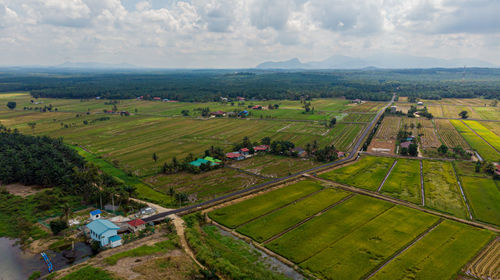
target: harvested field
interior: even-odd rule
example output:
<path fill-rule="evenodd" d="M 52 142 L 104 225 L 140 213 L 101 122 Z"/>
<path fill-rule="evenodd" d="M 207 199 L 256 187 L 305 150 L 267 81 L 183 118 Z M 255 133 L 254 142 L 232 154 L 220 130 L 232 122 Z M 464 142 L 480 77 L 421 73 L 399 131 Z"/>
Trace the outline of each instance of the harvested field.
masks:
<path fill-rule="evenodd" d="M 469 150 L 470 148 L 469 144 L 465 140 L 450 122 L 449 120 L 440 119 L 436 119 L 435 122 L 437 131 L 442 143 L 451 148 L 457 147 L 461 147 L 466 150 Z"/>
<path fill-rule="evenodd" d="M 237 168 L 245 170 L 250 172 L 268 177 L 276 178 L 281 177 L 303 170 L 309 169 L 316 166 L 322 164 L 308 159 L 296 158 L 266 154 L 262 154 L 253 157 L 242 161 L 235 161 L 231 163 L 231 166 Z"/>
<path fill-rule="evenodd" d="M 449 120 L 454 125 L 457 130 L 465 139 L 469 143 L 471 147 L 479 153 L 483 159 L 490 161 L 500 161 L 500 154 L 491 147 L 482 139 L 473 132 L 472 130 L 459 120 Z"/>
<path fill-rule="evenodd" d="M 477 256 L 464 270 L 465 274 L 481 279 L 491 279 L 493 280 L 500 279 L 500 238 L 498 237 L 485 248 Z"/>
<path fill-rule="evenodd" d="M 498 182 L 490 178 L 482 178 L 465 176 L 461 176 L 460 178 L 463 188 L 471 206 L 476 219 L 481 221 L 500 226 L 500 187 L 498 186 Z"/>
<path fill-rule="evenodd" d="M 394 159 L 393 158 L 379 157 L 367 156 L 350 165 L 346 166 L 321 174 L 320 177 L 322 178 L 349 185 L 374 191 L 379 187 L 393 163 Z"/>
<path fill-rule="evenodd" d="M 420 170 L 420 164 L 418 160 L 398 159 L 397 163 L 386 181 L 381 190 L 381 193 L 403 200 L 405 200 L 419 205 L 421 201 Z"/>
<path fill-rule="evenodd" d="M 314 181 L 305 180 L 297 183 L 274 190 L 266 193 L 243 201 L 226 207 L 217 209 L 209 213 L 209 217 L 221 224 L 230 228 L 235 228 L 240 225 L 269 212 L 310 194 L 323 188 L 321 185 Z M 279 200 L 275 199 L 279 197 Z"/>
<path fill-rule="evenodd" d="M 492 237 L 492 233 L 462 224 L 446 220 L 439 225 L 407 250 L 390 262 L 373 276 L 372 279 L 453 279 L 463 265 L 479 251 L 488 241 Z"/>
<path fill-rule="evenodd" d="M 376 114 L 362 114 L 350 113 L 350 114 L 341 120 L 344 122 L 369 122 L 374 118 Z"/>
<path fill-rule="evenodd" d="M 429 105 L 431 106 L 427 106 L 428 112 L 432 114 L 435 117 L 443 117 L 443 113 L 442 106 L 440 105 Z"/>
<path fill-rule="evenodd" d="M 264 216 L 247 224 L 237 228 L 238 232 L 248 236 L 259 242 L 262 242 L 291 227 L 303 220 L 319 212 L 349 195 L 349 193 L 336 189 L 329 188 L 315 194 L 272 213 Z"/>
<path fill-rule="evenodd" d="M 474 111 L 482 118 L 480 119 L 489 120 L 500 120 L 500 108 L 498 107 L 473 107 Z"/>
<path fill-rule="evenodd" d="M 425 205 L 430 208 L 451 214 L 461 218 L 466 218 L 465 206 L 463 201 L 461 195 L 451 162 L 423 160 L 423 170 L 425 194 Z"/>
<path fill-rule="evenodd" d="M 397 134 L 399 130 L 401 119 L 401 117 L 387 116 L 383 120 L 369 146 L 367 151 L 376 153 L 389 154 L 394 154 L 395 150 Z"/>
<path fill-rule="evenodd" d="M 347 152 L 352 146 L 362 130 L 366 126 L 361 124 L 344 124 L 340 123 L 336 124 L 332 131 L 328 135 L 333 138 L 333 143 L 338 150 Z"/>
<path fill-rule="evenodd" d="M 354 104 L 348 105 L 348 109 L 345 111 L 350 112 L 376 112 L 387 104 L 383 103 L 384 102 L 371 102 L 367 101 L 369 102 L 363 102 L 360 104 Z"/>
<path fill-rule="evenodd" d="M 325 249 L 299 265 L 322 279 L 359 279 L 381 264 L 403 246 L 411 241 L 433 224 L 438 221 L 437 217 L 412 209 L 398 205 L 383 213 L 357 229 L 345 237 L 330 245 Z"/>
<path fill-rule="evenodd" d="M 313 219 L 267 244 L 267 248 L 279 254 L 296 263 L 300 263 L 314 255 L 318 252 L 346 236 L 359 227 L 365 224 L 393 206 L 393 204 L 380 200 L 373 199 L 365 196 L 355 196 L 341 204 L 334 207 L 323 214 Z"/>

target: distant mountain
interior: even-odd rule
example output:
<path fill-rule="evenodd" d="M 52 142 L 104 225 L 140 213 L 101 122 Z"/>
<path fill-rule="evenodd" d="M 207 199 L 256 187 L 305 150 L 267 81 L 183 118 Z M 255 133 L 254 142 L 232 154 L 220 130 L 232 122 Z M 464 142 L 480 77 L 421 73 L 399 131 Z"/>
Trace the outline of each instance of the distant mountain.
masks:
<path fill-rule="evenodd" d="M 137 66 L 130 64 L 125 63 L 115 64 L 100 63 L 92 62 L 65 62 L 65 63 L 54 66 L 56 68 L 68 68 L 89 69 L 127 69 L 138 68 Z"/>
<path fill-rule="evenodd" d="M 476 59 L 442 59 L 427 57 L 422 57 L 398 54 L 379 54 L 363 58 L 359 58 L 340 55 L 333 56 L 321 61 L 315 61 L 303 63 L 296 58 L 290 60 L 278 62 L 274 62 L 270 61 L 259 64 L 256 68 L 263 69 L 360 69 L 383 68 L 395 69 L 414 68 L 453 68 L 466 66 L 469 67 L 498 67 L 496 65 Z"/>

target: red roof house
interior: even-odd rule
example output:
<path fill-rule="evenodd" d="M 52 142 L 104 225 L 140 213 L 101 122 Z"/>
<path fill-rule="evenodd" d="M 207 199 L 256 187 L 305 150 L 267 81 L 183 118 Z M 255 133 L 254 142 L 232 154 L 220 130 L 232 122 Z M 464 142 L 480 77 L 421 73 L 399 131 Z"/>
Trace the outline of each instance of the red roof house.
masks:
<path fill-rule="evenodd" d="M 253 147 L 255 152 L 264 151 L 268 151 L 269 149 L 269 145 L 261 145 Z"/>
<path fill-rule="evenodd" d="M 256 105 L 252 107 L 252 109 L 257 110 L 261 110 L 262 108 L 262 106 L 260 105 Z"/>
<path fill-rule="evenodd" d="M 162 100 L 161 99 L 160 97 L 154 97 L 153 100 L 158 101 Z"/>
<path fill-rule="evenodd" d="M 341 151 L 337 151 L 337 154 L 338 158 L 344 157 L 345 155 L 345 153 Z"/>
<path fill-rule="evenodd" d="M 127 222 L 127 225 L 130 231 L 135 232 L 140 231 L 145 229 L 145 225 L 146 223 L 141 219 L 137 219 Z"/>
<path fill-rule="evenodd" d="M 244 159 L 244 156 L 239 153 L 236 152 L 226 153 L 226 158 L 231 159 L 237 160 L 241 160 Z"/>

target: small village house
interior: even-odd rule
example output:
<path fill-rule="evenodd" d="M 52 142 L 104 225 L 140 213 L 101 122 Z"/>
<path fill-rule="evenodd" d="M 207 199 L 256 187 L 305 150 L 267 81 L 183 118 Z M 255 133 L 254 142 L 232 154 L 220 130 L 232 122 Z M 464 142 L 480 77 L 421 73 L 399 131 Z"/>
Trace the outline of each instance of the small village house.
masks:
<path fill-rule="evenodd" d="M 121 228 L 113 223 L 107 220 L 100 219 L 96 219 L 88 224 L 86 226 L 89 231 L 90 237 L 93 240 L 99 242 L 102 247 L 108 246 L 112 248 L 122 245 L 122 241 L 121 237 L 117 235 L 117 231 Z"/>
<path fill-rule="evenodd" d="M 340 158 L 344 157 L 345 155 L 345 153 L 341 151 L 337 151 L 337 157 Z"/>
<path fill-rule="evenodd" d="M 412 142 L 407 141 L 406 142 L 402 142 L 400 145 L 401 148 L 409 148 L 409 147 L 411 143 Z"/>
<path fill-rule="evenodd" d="M 248 156 L 250 151 L 248 148 L 241 148 L 239 151 L 241 155 L 246 156 Z"/>
<path fill-rule="evenodd" d="M 261 145 L 253 147 L 255 152 L 255 153 L 262 152 L 267 152 L 269 149 L 269 145 Z"/>
<path fill-rule="evenodd" d="M 96 220 L 101 218 L 102 211 L 98 209 L 96 210 L 94 210 L 90 212 L 90 219 L 92 220 Z"/>
<path fill-rule="evenodd" d="M 391 106 L 390 109 L 391 114 L 392 113 L 396 113 L 397 109 L 397 107 L 395 106 Z"/>
<path fill-rule="evenodd" d="M 141 219 L 137 219 L 127 222 L 128 229 L 132 232 L 134 232 L 134 233 L 145 229 L 145 227 L 146 223 Z"/>
<path fill-rule="evenodd" d="M 307 152 L 303 149 L 299 147 L 295 148 L 292 151 L 296 153 L 297 155 L 297 156 L 301 157 L 305 157 L 307 156 Z"/>
<path fill-rule="evenodd" d="M 239 101 L 245 101 L 245 98 L 243 97 L 238 96 L 237 99 Z"/>
<path fill-rule="evenodd" d="M 355 103 L 359 104 L 363 101 L 360 99 L 355 99 L 351 101 L 353 102 L 351 103 Z"/>
<path fill-rule="evenodd" d="M 422 101 L 419 101 L 418 100 L 417 105 L 422 106 L 423 104 L 423 102 Z"/>
<path fill-rule="evenodd" d="M 156 101 L 161 101 L 161 98 L 159 97 L 154 97 L 153 100 Z"/>
<path fill-rule="evenodd" d="M 242 160 L 246 158 L 238 152 L 229 152 L 231 153 L 226 153 L 226 157 L 227 159 L 236 160 Z"/>
<path fill-rule="evenodd" d="M 226 112 L 219 110 L 218 111 L 212 112 L 210 114 L 211 116 L 216 117 L 222 117 L 226 116 Z"/>

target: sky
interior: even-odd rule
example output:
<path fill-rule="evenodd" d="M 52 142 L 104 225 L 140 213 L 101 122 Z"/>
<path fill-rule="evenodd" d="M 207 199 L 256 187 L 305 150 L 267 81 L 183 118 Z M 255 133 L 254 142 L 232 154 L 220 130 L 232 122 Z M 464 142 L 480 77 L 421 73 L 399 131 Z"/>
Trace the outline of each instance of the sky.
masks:
<path fill-rule="evenodd" d="M 500 0 L 273 0 L 185 0 L 181 1 L 169 0 L 0 0 L 0 66 L 25 65 L 56 65 L 67 61 L 76 62 L 125 63 L 146 67 L 179 68 L 238 68 L 253 67 L 264 61 L 286 60 L 297 57 L 302 61 L 322 60 L 334 55 L 362 57 L 384 53 L 393 53 L 449 59 L 460 58 L 474 58 L 500 65 Z"/>

